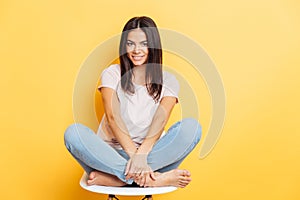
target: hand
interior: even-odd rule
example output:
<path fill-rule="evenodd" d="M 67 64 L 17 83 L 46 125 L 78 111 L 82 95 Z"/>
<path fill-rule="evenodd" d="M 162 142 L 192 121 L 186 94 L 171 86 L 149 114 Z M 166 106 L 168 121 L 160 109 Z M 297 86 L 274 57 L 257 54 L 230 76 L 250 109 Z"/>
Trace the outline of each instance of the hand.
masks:
<path fill-rule="evenodd" d="M 143 154 L 135 153 L 129 160 L 127 164 L 125 172 L 126 178 L 126 180 L 130 179 L 134 179 L 140 186 L 143 186 L 146 182 L 148 176 L 154 180 L 155 180 L 155 176 L 154 173 L 150 167 L 147 163 L 147 154 Z"/>
<path fill-rule="evenodd" d="M 134 182 L 138 184 L 136 185 L 142 186 L 140 187 L 145 187 L 150 186 L 152 182 L 156 180 L 156 176 L 155 178 L 154 173 L 147 173 L 149 174 L 145 174 L 138 177 L 134 179 Z"/>

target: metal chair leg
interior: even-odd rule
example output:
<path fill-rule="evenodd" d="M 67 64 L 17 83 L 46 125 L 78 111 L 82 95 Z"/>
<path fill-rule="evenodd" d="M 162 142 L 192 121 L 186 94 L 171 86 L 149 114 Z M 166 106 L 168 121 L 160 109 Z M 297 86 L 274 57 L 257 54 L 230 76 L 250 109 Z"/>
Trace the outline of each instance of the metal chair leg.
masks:
<path fill-rule="evenodd" d="M 115 200 L 113 199 L 119 200 L 115 195 L 111 194 L 109 194 L 108 199 L 109 200 Z"/>
<path fill-rule="evenodd" d="M 109 194 L 108 199 L 109 200 L 115 200 L 113 199 L 119 200 L 115 195 L 111 194 Z M 153 200 L 152 195 L 145 195 L 145 197 L 141 200 Z"/>
<path fill-rule="evenodd" d="M 141 200 L 153 200 L 152 195 L 145 195 L 145 197 Z"/>

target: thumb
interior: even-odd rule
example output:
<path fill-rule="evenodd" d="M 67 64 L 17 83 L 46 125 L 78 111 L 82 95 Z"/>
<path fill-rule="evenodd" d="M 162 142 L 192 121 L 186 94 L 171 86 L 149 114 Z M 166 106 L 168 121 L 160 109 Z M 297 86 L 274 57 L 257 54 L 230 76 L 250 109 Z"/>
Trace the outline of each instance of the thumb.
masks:
<path fill-rule="evenodd" d="M 150 173 L 150 177 L 154 180 L 156 180 L 156 177 L 154 172 L 152 170 Z"/>

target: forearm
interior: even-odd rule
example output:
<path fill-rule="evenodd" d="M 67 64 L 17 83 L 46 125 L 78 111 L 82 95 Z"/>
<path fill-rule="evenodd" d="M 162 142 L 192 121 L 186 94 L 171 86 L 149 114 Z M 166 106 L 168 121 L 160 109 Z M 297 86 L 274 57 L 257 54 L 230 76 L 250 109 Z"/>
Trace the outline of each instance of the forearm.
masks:
<path fill-rule="evenodd" d="M 105 113 L 108 125 L 117 141 L 118 141 L 127 154 L 131 157 L 136 151 L 136 147 L 130 136 L 126 126 L 123 121 L 121 117 L 120 110 L 120 104 L 115 91 L 110 88 L 105 88 L 105 87 L 101 89 Z"/>
<path fill-rule="evenodd" d="M 129 164 L 126 168 L 126 178 L 132 178 L 140 180 L 140 175 L 141 177 L 142 175 L 144 182 L 146 177 L 150 177 L 154 180 L 155 180 L 155 176 L 152 170 L 149 165 L 148 166 L 147 159 L 148 155 L 156 141 L 158 140 L 162 132 L 165 125 L 165 119 L 158 115 L 157 116 L 155 115 L 150 126 L 150 128 L 147 134 L 147 136 L 144 140 L 141 145 L 136 152 L 131 158 L 129 162 Z M 136 177 L 136 173 L 140 174 Z"/>
<path fill-rule="evenodd" d="M 172 110 L 177 100 L 173 97 L 164 97 L 161 101 L 155 113 L 149 130 L 147 134 L 147 136 L 141 145 L 138 150 L 138 153 L 149 154 L 149 153 L 152 149 L 152 148 L 155 143 L 160 137 L 168 120 Z"/>
<path fill-rule="evenodd" d="M 128 130 L 123 121 L 120 117 L 116 117 L 108 119 L 108 124 L 113 133 L 113 134 L 124 150 L 129 156 L 130 157 L 135 153 L 137 149 L 129 134 Z"/>
<path fill-rule="evenodd" d="M 167 119 L 168 117 L 160 111 L 158 110 L 155 114 L 146 137 L 143 142 L 139 148 L 137 152 L 143 154 L 147 154 L 151 151 L 153 146 L 160 137 L 162 133 L 167 122 Z"/>

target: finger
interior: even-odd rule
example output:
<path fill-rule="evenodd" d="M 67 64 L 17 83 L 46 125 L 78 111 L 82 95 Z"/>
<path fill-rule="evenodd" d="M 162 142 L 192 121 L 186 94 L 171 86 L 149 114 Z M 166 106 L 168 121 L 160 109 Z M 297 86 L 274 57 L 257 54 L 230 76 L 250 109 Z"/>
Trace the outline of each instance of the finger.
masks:
<path fill-rule="evenodd" d="M 156 180 L 156 178 L 155 174 L 151 168 L 152 167 L 148 166 L 147 171 L 147 176 L 149 176 L 152 180 Z"/>
<path fill-rule="evenodd" d="M 137 176 L 137 181 L 139 186 L 142 186 L 143 180 L 142 181 L 143 177 L 144 176 Z"/>
<path fill-rule="evenodd" d="M 142 172 L 140 176 L 140 186 L 144 186 L 145 184 L 145 180 L 147 176 L 147 173 L 143 172 Z"/>
<path fill-rule="evenodd" d="M 132 175 L 133 177 L 136 173 L 136 167 L 133 165 L 135 164 L 131 164 L 130 168 L 128 173 Z"/>
<path fill-rule="evenodd" d="M 140 180 L 140 177 L 136 174 L 134 174 L 133 179 L 136 180 Z"/>
<path fill-rule="evenodd" d="M 141 178 L 141 182 L 140 186 L 144 186 L 145 184 L 145 176 L 142 176 Z"/>
<path fill-rule="evenodd" d="M 139 186 L 140 184 L 140 178 L 138 177 L 133 180 L 136 182 Z"/>
<path fill-rule="evenodd" d="M 151 178 L 150 175 L 148 176 L 146 176 L 145 179 L 144 187 L 148 187 L 149 186 L 149 182 Z"/>
<path fill-rule="evenodd" d="M 127 175 L 130 169 L 131 163 L 131 159 L 130 159 L 127 164 L 126 167 L 124 176 L 125 175 Z"/>
<path fill-rule="evenodd" d="M 126 180 L 129 180 L 130 179 L 130 175 L 128 173 L 125 177 Z"/>
<path fill-rule="evenodd" d="M 130 169 L 127 174 L 126 177 L 127 179 L 131 179 L 135 177 L 135 174 L 132 173 L 131 169 Z"/>
<path fill-rule="evenodd" d="M 147 181 L 148 177 L 150 177 L 150 173 L 148 172 L 144 172 L 144 175 L 142 181 L 143 181 L 143 185 L 144 187 Z"/>
<path fill-rule="evenodd" d="M 144 178 L 144 183 L 143 184 L 145 188 L 146 186 L 149 181 L 150 178 L 151 180 L 150 173 L 148 173 Z"/>
<path fill-rule="evenodd" d="M 138 170 L 132 170 L 131 174 L 135 177 L 138 178 L 141 174 L 142 173 Z"/>
<path fill-rule="evenodd" d="M 156 177 L 154 172 L 152 170 L 150 173 L 150 178 L 154 180 L 156 180 Z"/>
<path fill-rule="evenodd" d="M 145 172 L 143 171 L 141 171 L 140 175 L 142 178 L 145 174 Z"/>
<path fill-rule="evenodd" d="M 139 171 L 141 170 L 137 170 L 139 169 L 134 166 L 131 166 L 130 170 L 129 170 L 128 174 L 130 178 L 134 179 L 139 177 L 141 172 Z"/>
<path fill-rule="evenodd" d="M 128 171 L 125 177 L 126 177 L 126 181 L 127 180 L 132 178 L 132 174 Z"/>
<path fill-rule="evenodd" d="M 137 178 L 136 177 L 137 174 L 131 171 L 130 170 L 128 174 L 131 179 Z"/>

